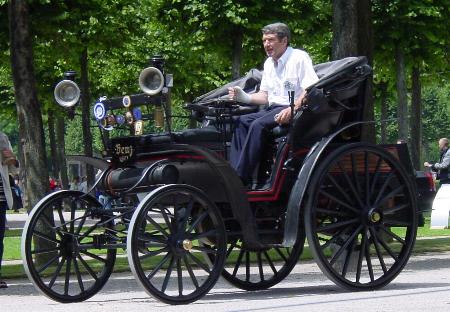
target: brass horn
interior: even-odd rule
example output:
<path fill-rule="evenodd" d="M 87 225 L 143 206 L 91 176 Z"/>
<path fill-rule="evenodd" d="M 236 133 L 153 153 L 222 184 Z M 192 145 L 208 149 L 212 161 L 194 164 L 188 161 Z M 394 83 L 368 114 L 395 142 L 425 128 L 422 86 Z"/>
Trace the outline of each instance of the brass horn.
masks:
<path fill-rule="evenodd" d="M 161 91 L 164 86 L 164 77 L 161 71 L 154 67 L 148 67 L 142 70 L 139 76 L 139 86 L 143 92 L 149 95 L 156 95 Z"/>
<path fill-rule="evenodd" d="M 77 104 L 80 98 L 80 90 L 78 86 L 74 81 L 70 80 L 61 80 L 56 86 L 54 90 L 54 97 L 58 104 L 64 107 L 68 108 L 73 106 Z"/>

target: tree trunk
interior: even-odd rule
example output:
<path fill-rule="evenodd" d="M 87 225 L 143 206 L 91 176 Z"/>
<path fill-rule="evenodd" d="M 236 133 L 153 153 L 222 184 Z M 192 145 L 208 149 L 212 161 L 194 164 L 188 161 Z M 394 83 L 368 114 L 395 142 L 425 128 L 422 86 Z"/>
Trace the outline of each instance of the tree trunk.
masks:
<path fill-rule="evenodd" d="M 232 37 L 233 38 L 232 45 L 232 79 L 234 80 L 240 78 L 241 74 L 240 72 L 242 59 L 242 52 L 243 36 L 242 29 L 240 28 L 236 28 Z"/>
<path fill-rule="evenodd" d="M 60 171 L 59 164 L 58 160 L 56 156 L 57 155 L 56 150 L 55 124 L 54 113 L 54 111 L 49 109 L 48 114 L 48 131 L 49 135 L 50 151 L 51 174 L 53 177 L 57 177 Z"/>
<path fill-rule="evenodd" d="M 373 61 L 373 39 L 372 22 L 371 5 L 370 0 L 333 0 L 333 31 L 332 54 L 332 59 L 335 60 L 351 56 L 366 56 L 369 64 L 372 65 Z M 374 120 L 373 87 L 373 80 L 371 75 L 365 85 L 365 93 L 363 113 L 362 119 L 366 120 Z M 375 126 L 371 124 L 364 127 L 362 135 L 363 140 L 371 142 L 375 142 Z"/>
<path fill-rule="evenodd" d="M 397 106 L 398 129 L 398 139 L 407 141 L 408 137 L 408 122 L 407 99 L 406 75 L 405 68 L 404 55 L 402 50 L 398 45 L 396 48 L 395 63 L 396 61 L 396 76 L 397 98 Z"/>
<path fill-rule="evenodd" d="M 357 4 L 358 0 L 333 0 L 333 11 L 332 24 L 333 28 L 332 51 L 332 59 L 335 60 L 350 56 L 358 56 L 358 19 Z"/>
<path fill-rule="evenodd" d="M 34 72 L 32 44 L 32 36 L 30 35 L 28 5 L 28 1 L 11 0 L 8 7 L 9 19 L 11 66 L 19 124 L 19 132 L 22 136 L 21 141 L 23 149 L 23 161 L 22 165 L 25 170 L 24 192 L 27 198 L 26 207 L 28 212 L 45 194 L 49 189 L 48 175 L 42 118 L 37 96 L 36 83 Z M 55 249 L 55 243 L 47 239 L 34 237 L 34 250 Z M 48 224 L 39 221 L 35 228 L 48 237 L 54 238 L 55 234 L 49 228 Z M 36 261 L 38 265 L 45 263 L 54 256 L 53 252 L 36 255 Z M 43 213 L 46 213 L 48 222 L 53 223 L 53 214 L 50 209 Z"/>
<path fill-rule="evenodd" d="M 381 82 L 380 85 L 380 107 L 381 131 L 380 129 L 381 137 L 381 144 L 386 144 L 387 142 L 387 122 L 385 121 L 388 117 L 387 100 L 387 86 L 388 86 L 387 82 Z"/>
<path fill-rule="evenodd" d="M 422 112 L 421 93 L 420 70 L 417 66 L 414 66 L 412 72 L 412 90 L 411 113 L 411 151 L 412 161 L 414 166 L 418 171 L 421 167 L 421 153 L 422 131 L 422 123 L 421 116 Z"/>
<path fill-rule="evenodd" d="M 24 190 L 27 194 L 29 202 L 28 210 L 42 198 L 49 189 L 48 176 L 45 147 L 43 125 L 40 107 L 37 96 L 36 85 L 33 62 L 32 39 L 30 33 L 29 24 L 28 1 L 21 1 L 11 0 L 9 6 L 11 66 L 15 92 L 15 98 L 19 122 L 19 130 L 22 135 L 21 141 L 23 145 L 23 165 L 26 170 L 26 182 L 24 186 Z"/>
<path fill-rule="evenodd" d="M 84 144 L 84 155 L 91 157 L 93 156 L 92 140 L 92 136 L 90 126 L 90 90 L 88 72 L 88 52 L 87 47 L 84 47 L 81 54 L 80 58 L 81 78 L 81 95 L 82 117 L 82 129 Z M 87 184 L 89 186 L 93 185 L 95 177 L 94 168 L 90 165 L 86 165 Z"/>
<path fill-rule="evenodd" d="M 69 189 L 69 181 L 67 171 L 67 165 L 65 155 L 65 123 L 63 117 L 58 117 L 56 120 L 56 153 L 58 161 L 60 165 L 59 178 L 61 185 L 63 189 Z"/>

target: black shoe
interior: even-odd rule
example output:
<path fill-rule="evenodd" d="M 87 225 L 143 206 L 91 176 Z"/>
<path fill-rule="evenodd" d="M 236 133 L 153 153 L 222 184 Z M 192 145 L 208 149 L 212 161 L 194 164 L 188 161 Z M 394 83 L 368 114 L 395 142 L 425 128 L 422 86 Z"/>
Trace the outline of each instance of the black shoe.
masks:
<path fill-rule="evenodd" d="M 3 288 L 8 288 L 8 286 L 6 282 L 2 280 L 0 280 L 0 289 Z"/>

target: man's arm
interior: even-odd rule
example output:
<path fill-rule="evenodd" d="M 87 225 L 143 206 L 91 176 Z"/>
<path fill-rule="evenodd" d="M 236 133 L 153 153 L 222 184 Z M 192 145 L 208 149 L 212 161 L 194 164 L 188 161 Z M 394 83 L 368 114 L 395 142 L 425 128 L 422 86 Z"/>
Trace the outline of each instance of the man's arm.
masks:
<path fill-rule="evenodd" d="M 448 168 L 450 164 L 450 149 L 448 149 L 445 154 L 442 160 L 442 162 L 433 164 L 432 167 L 433 170 L 439 170 Z"/>
<path fill-rule="evenodd" d="M 249 104 L 265 105 L 268 104 L 268 95 L 266 91 L 262 91 L 262 90 L 256 93 L 251 94 L 247 93 L 244 91 L 239 87 L 229 87 L 228 90 L 230 99 L 234 100 L 238 102 Z"/>

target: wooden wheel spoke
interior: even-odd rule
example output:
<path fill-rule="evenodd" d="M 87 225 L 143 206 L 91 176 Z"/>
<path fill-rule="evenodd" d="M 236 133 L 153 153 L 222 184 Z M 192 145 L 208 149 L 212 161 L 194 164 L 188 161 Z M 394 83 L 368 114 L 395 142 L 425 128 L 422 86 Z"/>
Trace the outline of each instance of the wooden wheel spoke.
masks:
<path fill-rule="evenodd" d="M 187 258 L 186 255 L 183 255 L 183 260 L 184 262 L 189 275 L 196 289 L 200 288 L 196 277 L 192 269 L 192 267 Z"/>
<path fill-rule="evenodd" d="M 168 238 L 169 236 L 169 235 L 166 231 L 166 230 L 161 227 L 153 218 L 146 214 L 145 219 L 146 220 L 158 230 L 164 237 Z"/>
<path fill-rule="evenodd" d="M 175 261 L 175 257 L 172 255 L 170 260 L 169 265 L 167 269 L 166 275 L 165 275 L 161 290 L 163 293 L 165 292 L 172 273 L 173 267 Z"/>
<path fill-rule="evenodd" d="M 211 247 L 207 246 L 193 246 L 192 249 L 193 250 L 204 252 L 210 254 L 217 254 L 217 250 Z"/>
<path fill-rule="evenodd" d="M 245 270 L 246 276 L 245 280 L 248 282 L 250 279 L 250 253 L 251 252 L 247 251 L 245 253 L 245 262 L 246 272 Z"/>
<path fill-rule="evenodd" d="M 83 282 L 81 273 L 79 269 L 78 262 L 77 263 L 76 258 L 73 259 L 74 265 L 74 271 L 76 275 L 79 287 L 80 287 L 81 292 L 84 292 L 85 290 Z"/>
<path fill-rule="evenodd" d="M 383 161 L 383 160 L 380 156 L 376 155 L 378 156 L 377 164 L 376 162 L 374 174 L 372 178 L 370 189 L 370 193 L 371 195 L 374 194 L 375 187 L 377 183 L 378 178 L 380 174 L 380 168 Z M 370 200 L 371 198 L 373 196 L 370 196 Z"/>
<path fill-rule="evenodd" d="M 234 269 L 232 273 L 232 276 L 236 276 L 238 270 L 241 264 L 242 258 L 245 252 L 244 249 L 241 249 L 240 251 L 234 267 Z"/>
<path fill-rule="evenodd" d="M 324 225 L 316 229 L 318 233 L 322 232 L 325 232 L 339 228 L 352 224 L 358 223 L 360 220 L 360 218 L 353 218 L 349 220 L 335 222 L 327 225 Z"/>
<path fill-rule="evenodd" d="M 288 262 L 288 260 L 286 256 L 284 255 L 280 249 L 281 248 L 276 247 L 274 248 L 275 250 L 278 254 L 283 260 L 284 262 Z"/>
<path fill-rule="evenodd" d="M 92 258 L 103 263 L 106 263 L 107 261 L 107 260 L 101 257 L 86 250 L 80 250 L 80 253 L 84 253 L 83 254 Z"/>
<path fill-rule="evenodd" d="M 385 233 L 396 240 L 403 245 L 407 245 L 406 244 L 405 240 L 401 238 L 401 237 L 390 231 L 389 231 L 383 227 L 379 227 L 379 229 L 380 229 Z"/>
<path fill-rule="evenodd" d="M 66 257 L 62 257 L 60 262 L 57 267 L 57 268 L 53 274 L 53 275 L 50 281 L 49 282 L 48 287 L 51 289 L 53 286 L 61 270 L 65 263 L 66 259 Z"/>
<path fill-rule="evenodd" d="M 388 214 L 392 214 L 396 212 L 400 211 L 406 208 L 410 207 L 411 206 L 407 203 L 406 203 L 404 204 L 403 204 L 388 208 L 384 209 L 383 208 L 383 212 L 386 216 Z"/>
<path fill-rule="evenodd" d="M 353 201 L 348 194 L 342 187 L 334 178 L 330 173 L 327 173 L 327 177 L 329 181 L 333 184 L 333 188 L 339 191 L 340 194 L 345 198 L 348 205 L 352 206 Z"/>
<path fill-rule="evenodd" d="M 181 259 L 179 257 L 177 260 L 177 272 L 178 286 L 179 296 L 182 296 L 183 294 L 183 279 L 181 263 Z"/>
<path fill-rule="evenodd" d="M 370 242 L 371 241 L 367 240 L 364 251 L 366 260 L 367 268 L 368 268 L 369 276 L 372 283 L 374 280 L 374 274 L 373 269 L 370 252 Z"/>
<path fill-rule="evenodd" d="M 391 180 L 394 176 L 394 172 L 392 171 L 390 171 L 390 172 L 386 178 L 385 179 L 382 186 L 381 187 L 377 192 L 378 192 L 378 194 L 374 202 L 375 204 L 380 202 L 381 196 L 383 196 L 383 195 Z"/>
<path fill-rule="evenodd" d="M 396 196 L 400 194 L 404 187 L 405 186 L 401 185 L 400 186 L 396 188 L 390 192 L 386 195 L 381 198 L 377 201 L 375 202 L 374 207 L 379 207 L 384 204 L 387 200 Z"/>
<path fill-rule="evenodd" d="M 192 260 L 201 268 L 205 271 L 210 274 L 211 272 L 210 268 L 204 263 L 200 260 L 194 255 L 191 253 L 187 253 Z"/>
<path fill-rule="evenodd" d="M 363 203 L 360 197 L 360 194 L 355 187 L 347 173 L 347 172 L 343 167 L 342 165 L 338 160 L 337 164 L 341 171 L 343 176 L 353 195 L 356 199 L 360 207 L 364 206 L 363 205 Z"/>
<path fill-rule="evenodd" d="M 276 275 L 278 274 L 278 271 L 276 269 L 272 260 L 267 252 L 268 251 L 264 251 L 263 253 L 271 269 L 275 276 Z"/>
<path fill-rule="evenodd" d="M 333 235 L 331 239 L 326 239 L 322 237 L 320 237 L 317 239 L 324 241 L 325 241 L 325 243 L 319 247 L 323 250 L 326 249 L 329 245 L 335 242 L 341 235 L 345 234 L 351 230 L 354 226 L 351 224 L 349 225 L 337 233 L 338 234 Z"/>
<path fill-rule="evenodd" d="M 88 272 L 95 281 L 98 281 L 98 277 L 97 275 L 89 265 L 81 256 L 82 255 L 77 255 L 78 260 L 80 261 L 83 266 Z"/>
<path fill-rule="evenodd" d="M 374 227 L 369 227 L 369 230 L 373 239 L 375 250 L 381 266 L 384 273 L 385 274 L 387 273 L 387 269 L 379 244 L 378 235 L 374 229 L 372 228 Z"/>
<path fill-rule="evenodd" d="M 348 247 L 350 243 L 354 240 L 357 235 L 359 234 L 363 227 L 361 224 L 345 241 L 339 249 L 333 256 L 330 260 L 329 262 L 332 267 L 336 261 Z"/>
<path fill-rule="evenodd" d="M 38 274 L 42 273 L 44 271 L 60 257 L 60 255 L 58 254 L 56 255 L 50 259 L 38 269 L 36 270 Z"/>
<path fill-rule="evenodd" d="M 237 241 L 233 241 L 230 245 L 228 249 L 226 254 L 226 258 L 228 258 L 231 253 L 232 252 L 234 248 L 236 248 L 240 249 L 238 245 L 237 247 Z"/>
<path fill-rule="evenodd" d="M 53 248 L 48 248 L 32 250 L 31 253 L 32 254 L 41 254 L 53 252 L 58 251 L 61 249 L 58 247 L 51 247 Z"/>
<path fill-rule="evenodd" d="M 264 275 L 263 266 L 262 261 L 261 252 L 257 252 L 257 259 L 258 267 L 259 271 L 260 281 L 264 281 L 265 280 Z"/>
<path fill-rule="evenodd" d="M 197 216 L 195 221 L 191 223 L 187 231 L 185 232 L 189 233 L 192 232 L 195 228 L 196 227 L 208 216 L 208 211 L 204 211 L 203 213 Z"/>
<path fill-rule="evenodd" d="M 357 239 L 356 235 L 352 240 L 350 247 L 346 255 L 341 275 L 345 278 L 345 277 L 347 273 L 351 257 L 352 258 L 354 250 L 356 245 Z"/>
<path fill-rule="evenodd" d="M 164 248 L 152 251 L 148 251 L 150 252 L 144 254 L 138 257 L 142 261 L 150 257 L 152 257 L 161 254 L 161 253 L 169 251 L 169 247 L 165 246 Z"/>
<path fill-rule="evenodd" d="M 64 294 L 67 295 L 68 295 L 69 291 L 70 280 L 71 266 L 72 259 L 70 258 L 68 258 L 67 261 L 66 266 L 64 290 Z"/>
<path fill-rule="evenodd" d="M 170 256 L 171 258 L 171 254 L 169 253 L 167 253 L 164 257 L 153 269 L 147 276 L 148 281 L 149 280 L 153 278 L 154 276 L 162 267 L 169 259 Z"/>
<path fill-rule="evenodd" d="M 358 259 L 356 277 L 356 283 L 359 283 L 360 281 L 362 270 L 362 263 L 365 251 L 367 238 L 366 232 L 365 229 L 362 233 L 362 239 L 361 243 L 360 248 Z"/>
<path fill-rule="evenodd" d="M 33 236 L 36 236 L 45 240 L 56 244 L 60 243 L 61 242 L 39 231 L 35 230 L 33 232 Z"/>
<path fill-rule="evenodd" d="M 397 254 L 396 256 L 392 249 L 388 246 L 384 240 L 381 240 L 379 241 L 381 245 L 396 262 L 399 260 Z"/>
<path fill-rule="evenodd" d="M 337 203 L 344 207 L 345 207 L 352 211 L 356 213 L 359 213 L 359 210 L 356 208 L 345 202 L 341 200 L 335 196 L 329 193 L 322 189 L 323 190 L 320 190 L 319 194 L 323 195 Z M 318 209 L 317 211 L 319 211 Z"/>

